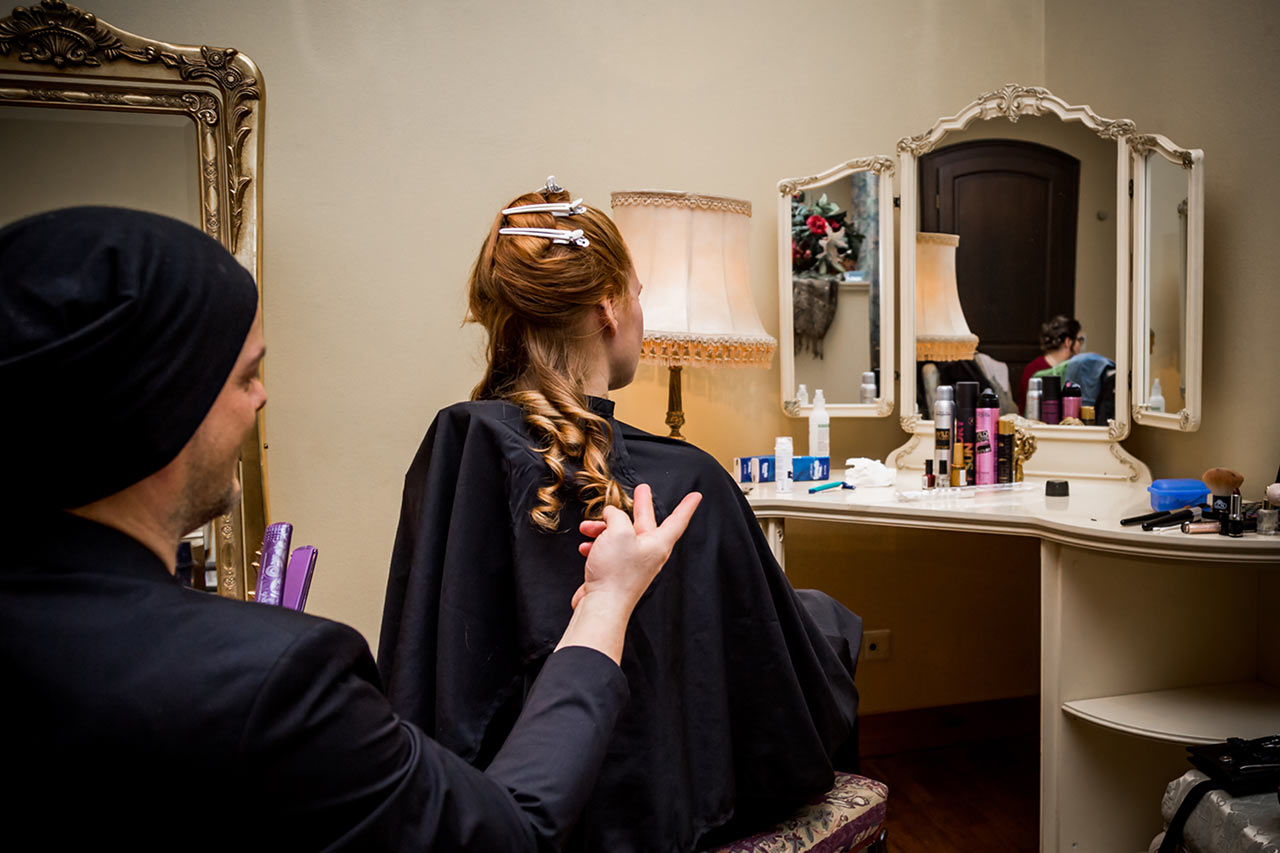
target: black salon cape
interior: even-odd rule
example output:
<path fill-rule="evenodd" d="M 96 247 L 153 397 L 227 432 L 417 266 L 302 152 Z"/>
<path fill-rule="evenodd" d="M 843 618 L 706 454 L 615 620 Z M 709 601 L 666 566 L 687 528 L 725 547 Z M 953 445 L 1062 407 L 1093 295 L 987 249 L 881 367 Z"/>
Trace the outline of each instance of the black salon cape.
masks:
<path fill-rule="evenodd" d="M 736 817 L 744 825 L 823 792 L 833 783 L 832 755 L 850 739 L 858 700 L 852 681 L 861 621 L 828 598 L 825 604 L 844 615 L 843 661 L 806 612 L 772 555 L 742 492 L 712 457 L 685 442 L 654 436 L 612 419 L 612 402 L 591 399 L 592 409 L 609 417 L 615 435 L 610 469 L 623 485 L 650 484 L 659 521 L 692 489 L 705 496 L 690 526 L 631 619 L 622 661 L 633 697 L 616 727 L 604 768 L 570 847 L 589 850 L 691 850 L 705 831 Z M 378 662 L 394 707 L 448 748 L 478 766 L 485 766 L 518 710 L 526 690 L 571 615 L 570 600 L 582 577 L 580 503 L 571 497 L 564 502 L 559 534 L 535 530 L 528 513 L 548 475 L 517 406 L 500 400 L 452 405 L 438 414 L 406 476 L 403 507 L 392 559 Z"/>
<path fill-rule="evenodd" d="M 628 693 L 621 672 L 605 655 L 587 648 L 565 648 L 551 658 L 534 690 L 536 709 L 524 716 L 486 774 L 482 774 L 395 716 L 379 688 L 374 662 L 362 637 L 344 625 L 276 607 L 229 600 L 180 587 L 151 552 L 121 532 L 57 512 L 14 530 L 0 552 L 0 665 L 5 687 L 0 704 L 0 773 L 5 791 L 0 807 L 7 839 L 33 849 L 224 850 L 543 850 L 564 837 L 587 795 L 614 720 Z"/>

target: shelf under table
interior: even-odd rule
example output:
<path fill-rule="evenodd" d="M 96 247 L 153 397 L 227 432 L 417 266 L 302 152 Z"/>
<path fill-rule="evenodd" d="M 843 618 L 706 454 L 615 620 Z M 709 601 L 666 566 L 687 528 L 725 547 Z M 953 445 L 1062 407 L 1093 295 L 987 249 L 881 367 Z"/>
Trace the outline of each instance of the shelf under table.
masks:
<path fill-rule="evenodd" d="M 1063 702 L 1062 710 L 1071 715 L 1109 729 L 1161 741 L 1184 744 L 1202 744 L 1220 742 L 1230 737 L 1255 738 L 1280 733 L 1280 688 L 1256 681 L 1249 681 L 1171 689 Z"/>

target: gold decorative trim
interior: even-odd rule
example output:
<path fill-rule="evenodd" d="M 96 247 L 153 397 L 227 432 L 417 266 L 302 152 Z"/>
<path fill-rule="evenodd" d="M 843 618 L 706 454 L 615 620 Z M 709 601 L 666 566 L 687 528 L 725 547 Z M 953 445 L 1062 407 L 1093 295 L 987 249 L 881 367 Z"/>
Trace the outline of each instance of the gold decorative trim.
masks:
<path fill-rule="evenodd" d="M 922 416 L 918 413 L 914 413 L 908 416 L 900 417 L 900 427 L 905 431 L 910 433 L 914 432 L 916 428 L 923 420 Z"/>
<path fill-rule="evenodd" d="M 223 93 L 232 123 L 225 140 L 229 217 L 229 250 L 238 252 L 244 216 L 244 198 L 254 175 L 244 159 L 245 142 L 253 131 L 250 121 L 254 111 L 248 102 L 260 100 L 261 93 L 250 63 L 242 59 L 235 49 L 201 46 L 199 61 L 151 43 L 130 44 L 120 36 L 128 34 L 99 24 L 97 17 L 61 0 L 43 0 L 38 7 L 16 7 L 8 18 L 0 19 L 0 56 L 8 56 L 16 49 L 19 62 L 50 65 L 60 71 L 84 67 L 93 68 L 124 60 L 142 64 L 161 64 L 176 71 L 183 81 L 213 84 Z M 216 111 L 196 110 L 195 115 L 207 125 L 215 128 L 220 124 Z M 123 100 L 100 102 L 122 107 L 133 107 L 133 92 L 117 89 Z M 221 227 L 214 216 L 214 227 Z"/>
<path fill-rule="evenodd" d="M 851 160 L 818 174 L 801 178 L 785 179 L 778 184 L 779 194 L 785 196 L 793 196 L 803 189 L 827 183 L 836 176 L 862 171 L 870 171 L 877 175 L 886 174 L 893 175 L 896 167 L 892 159 L 881 155 Z"/>
<path fill-rule="evenodd" d="M 875 401 L 876 410 L 877 417 L 886 417 L 893 413 L 894 404 L 891 400 L 880 398 Z"/>
<path fill-rule="evenodd" d="M 1179 411 L 1179 426 L 1182 431 L 1193 431 L 1198 430 L 1200 423 L 1200 418 L 1194 416 L 1190 410 L 1185 408 Z"/>
<path fill-rule="evenodd" d="M 959 235 L 936 232 L 917 232 L 917 244 L 928 244 L 955 247 L 959 247 Z"/>
<path fill-rule="evenodd" d="M 1065 120 L 1069 119 L 1079 120 L 1102 138 L 1114 140 L 1135 132 L 1136 128 L 1133 122 L 1127 119 L 1115 120 L 1099 117 L 1088 105 L 1070 105 L 1043 88 L 1008 83 L 996 90 L 984 93 L 954 116 L 940 120 L 926 132 L 898 140 L 897 151 L 918 157 L 931 151 L 945 134 L 944 125 L 948 131 L 962 129 L 975 119 L 987 120 L 1002 117 L 1015 124 L 1023 115 L 1039 116 L 1052 112 Z"/>
<path fill-rule="evenodd" d="M 740 367 L 770 367 L 777 341 L 771 336 L 738 336 L 726 335 L 710 336 L 688 333 L 646 332 L 642 342 L 641 361 L 672 366 L 686 365 Z"/>
<path fill-rule="evenodd" d="M 1153 150 L 1168 154 L 1184 168 L 1191 169 L 1194 165 L 1194 158 L 1192 152 L 1188 150 L 1162 145 L 1154 135 L 1145 134 L 1131 136 L 1128 140 L 1128 144 L 1133 151 L 1140 154 L 1145 154 Z"/>
<path fill-rule="evenodd" d="M 916 355 L 918 361 L 962 361 L 972 359 L 980 342 L 976 335 L 960 336 L 916 336 Z"/>
<path fill-rule="evenodd" d="M 912 453 L 920 442 L 920 435 L 913 433 L 907 443 L 900 448 L 893 456 L 892 465 L 895 469 L 901 469 Z"/>
<path fill-rule="evenodd" d="M 1127 431 L 1118 420 L 1112 419 L 1108 421 L 1107 436 L 1113 443 L 1124 439 L 1127 435 Z"/>
<path fill-rule="evenodd" d="M 747 201 L 722 197 L 708 196 L 685 192 L 663 191 L 619 191 L 611 193 L 611 207 L 638 206 L 683 207 L 741 214 L 750 217 L 752 213 L 751 203 Z"/>
<path fill-rule="evenodd" d="M 1108 442 L 1108 447 L 1114 458 L 1118 460 L 1124 466 L 1129 469 L 1130 473 L 1126 480 L 1134 482 L 1138 481 L 1139 477 L 1139 471 L 1133 461 L 1118 443 L 1112 442 Z"/>

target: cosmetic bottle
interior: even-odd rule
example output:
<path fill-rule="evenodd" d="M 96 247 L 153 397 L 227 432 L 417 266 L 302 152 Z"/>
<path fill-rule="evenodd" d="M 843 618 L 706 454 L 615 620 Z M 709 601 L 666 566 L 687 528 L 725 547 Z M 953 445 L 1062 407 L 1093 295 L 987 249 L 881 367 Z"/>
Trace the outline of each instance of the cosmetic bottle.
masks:
<path fill-rule="evenodd" d="M 822 456 L 830 457 L 830 419 L 825 404 L 824 392 L 820 388 L 815 390 L 813 402 L 809 415 L 808 422 L 809 427 L 808 446 L 809 455 L 817 457 Z"/>
<path fill-rule="evenodd" d="M 871 371 L 864 371 L 862 375 L 860 390 L 860 402 L 864 404 L 874 403 L 877 393 L 875 373 Z"/>
<path fill-rule="evenodd" d="M 1024 415 L 1028 420 L 1041 421 L 1042 381 L 1041 377 L 1034 377 L 1029 380 L 1027 393 L 1024 410 Z"/>
<path fill-rule="evenodd" d="M 1061 419 L 1061 381 L 1059 376 L 1042 376 L 1041 421 L 1046 424 L 1058 424 Z"/>
<path fill-rule="evenodd" d="M 1063 419 L 1070 418 L 1081 419 L 1082 405 L 1082 390 L 1080 386 L 1074 383 L 1067 383 L 1062 391 L 1061 402 L 1061 415 Z"/>
<path fill-rule="evenodd" d="M 974 441 L 976 429 L 976 410 L 979 392 L 979 383 L 970 381 L 956 382 L 956 397 L 954 423 L 954 428 L 960 432 L 960 439 L 964 449 L 963 466 L 966 484 L 973 484 L 975 480 L 975 448 Z M 960 461 L 953 458 L 953 470 L 960 465 Z"/>
<path fill-rule="evenodd" d="M 793 446 L 792 439 L 787 436 L 776 437 L 774 454 L 775 460 L 775 470 L 776 492 L 780 494 L 791 493 L 793 484 Z"/>
<path fill-rule="evenodd" d="M 924 473 L 922 477 L 922 488 L 926 490 L 934 489 L 935 485 L 935 476 L 933 472 L 933 460 L 927 458 L 924 463 Z"/>
<path fill-rule="evenodd" d="M 1086 425 L 1096 425 L 1096 411 L 1094 406 L 1087 406 L 1081 405 L 1081 420 Z"/>
<path fill-rule="evenodd" d="M 1151 391 L 1148 397 L 1147 404 L 1150 411 L 1155 412 L 1165 412 L 1165 400 L 1162 391 L 1160 380 L 1157 376 L 1152 382 Z"/>
<path fill-rule="evenodd" d="M 1244 522 L 1241 497 L 1238 491 L 1231 495 L 1229 515 L 1225 521 L 1221 522 L 1222 526 L 1221 533 L 1236 538 L 1242 537 L 1244 532 Z"/>
<path fill-rule="evenodd" d="M 952 428 L 954 412 L 954 403 L 951 398 L 952 386 L 941 386 L 937 389 L 938 397 L 933 406 L 933 419 L 935 427 L 935 440 L 934 461 L 938 476 L 941 477 L 943 472 L 942 463 L 950 461 L 952 438 Z"/>
<path fill-rule="evenodd" d="M 999 401 L 995 393 L 990 389 L 985 389 L 978 401 L 975 419 L 975 484 L 980 485 L 990 485 L 996 482 L 997 462 L 996 458 L 997 428 L 999 413 Z"/>
<path fill-rule="evenodd" d="M 1280 511 L 1268 500 L 1264 500 L 1262 508 L 1257 511 L 1257 533 L 1261 535 L 1272 536 L 1278 535 L 1278 527 Z"/>
<path fill-rule="evenodd" d="M 944 490 L 950 488 L 950 473 L 948 469 L 948 461 L 944 460 L 939 463 L 935 480 L 937 488 Z"/>
<path fill-rule="evenodd" d="M 798 387 L 796 399 L 799 406 L 809 406 L 809 394 L 806 384 L 800 383 Z"/>
<path fill-rule="evenodd" d="M 1013 483 L 1013 451 L 1015 432 L 1015 426 L 1013 422 L 1000 419 L 998 423 L 997 458 L 997 483 Z"/>

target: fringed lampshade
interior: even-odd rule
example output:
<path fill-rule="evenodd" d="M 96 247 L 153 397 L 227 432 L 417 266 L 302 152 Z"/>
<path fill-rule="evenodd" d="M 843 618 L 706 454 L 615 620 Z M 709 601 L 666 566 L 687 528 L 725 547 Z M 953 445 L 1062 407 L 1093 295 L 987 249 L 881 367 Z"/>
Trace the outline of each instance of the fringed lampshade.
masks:
<path fill-rule="evenodd" d="M 744 367 L 769 367 L 777 341 L 765 331 L 755 307 L 748 274 L 750 202 L 683 192 L 636 191 L 611 193 L 613 217 L 627 243 L 643 288 L 641 302 L 646 319 L 641 360 L 664 364 L 671 368 L 668 424 L 676 438 L 684 421 L 680 398 L 680 371 L 684 365 Z"/>
<path fill-rule="evenodd" d="M 916 356 L 918 361 L 956 361 L 973 359 L 980 339 L 969 330 L 958 295 L 955 260 L 959 239 L 957 235 L 937 233 L 918 233 L 916 249 L 916 283 L 915 306 Z"/>

